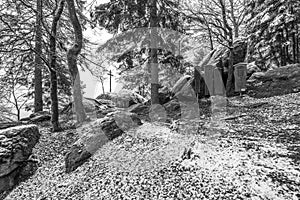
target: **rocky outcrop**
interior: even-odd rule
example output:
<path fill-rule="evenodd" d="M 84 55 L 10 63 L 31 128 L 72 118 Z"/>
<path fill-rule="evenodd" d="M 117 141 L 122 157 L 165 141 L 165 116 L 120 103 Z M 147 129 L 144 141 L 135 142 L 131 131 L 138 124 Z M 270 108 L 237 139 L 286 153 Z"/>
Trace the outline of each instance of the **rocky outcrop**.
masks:
<path fill-rule="evenodd" d="M 146 101 L 146 99 L 140 95 L 134 92 L 127 90 L 123 89 L 125 90 L 122 90 L 117 93 L 111 93 L 99 95 L 97 98 L 97 100 L 112 100 L 117 107 L 127 108 L 135 104 L 141 103 L 145 103 Z"/>
<path fill-rule="evenodd" d="M 98 119 L 105 117 L 106 115 L 112 112 L 116 111 L 116 108 L 112 107 L 109 107 L 105 105 L 102 106 L 101 105 L 97 111 L 96 110 L 96 115 Z"/>
<path fill-rule="evenodd" d="M 99 110 L 102 105 L 111 104 L 112 104 L 112 102 L 108 100 L 104 102 L 105 101 L 98 101 L 97 99 L 87 98 L 83 98 L 83 105 L 86 113 L 90 113 Z M 73 102 L 70 102 L 68 105 L 64 106 L 64 107 L 60 112 L 60 114 L 71 114 L 72 112 L 72 108 Z"/>
<path fill-rule="evenodd" d="M 182 89 L 192 78 L 192 77 L 188 75 L 184 75 L 186 76 L 181 77 L 175 84 L 171 90 L 172 93 L 175 94 L 179 93 Z"/>
<path fill-rule="evenodd" d="M 80 136 L 80 139 L 74 143 L 68 153 L 66 154 L 65 161 L 66 172 L 68 173 L 73 171 L 85 162 L 99 149 L 105 144 L 110 141 L 118 137 L 124 133 L 124 131 L 142 124 L 140 119 L 138 118 L 136 114 L 122 111 L 117 111 L 112 113 L 111 113 L 105 117 L 92 122 L 85 125 L 77 129 Z"/>
<path fill-rule="evenodd" d="M 167 103 L 163 105 L 167 113 L 167 117 L 171 118 L 172 119 L 179 119 L 181 115 L 181 109 L 179 101 L 177 99 L 173 99 Z"/>
<path fill-rule="evenodd" d="M 138 118 L 139 118 L 146 121 L 150 121 L 149 115 L 150 109 L 150 105 L 146 104 L 136 104 L 129 107 L 127 111 L 133 113 L 137 114 Z"/>
<path fill-rule="evenodd" d="M 225 87 L 227 82 L 229 64 L 230 52 L 228 48 L 224 47 L 220 47 L 212 51 L 203 59 L 199 65 L 195 67 L 195 76 L 196 80 L 194 80 L 193 87 L 195 91 L 198 95 L 200 97 L 209 96 L 210 94 L 207 88 L 209 88 L 204 86 L 203 86 L 205 73 L 204 73 L 206 65 L 207 66 L 214 68 L 213 69 L 220 72 L 221 77 Z M 245 61 L 247 49 L 247 44 L 246 40 L 242 39 L 241 39 L 234 41 L 233 50 L 233 65 L 240 63 Z"/>
<path fill-rule="evenodd" d="M 20 123 L 21 122 L 25 124 L 28 123 L 32 124 L 32 123 L 34 124 L 46 121 L 50 121 L 51 119 L 51 113 L 47 111 L 38 111 L 40 112 L 33 113 L 28 116 L 28 117 L 20 119 Z"/>
<path fill-rule="evenodd" d="M 300 67 L 299 63 L 294 65 L 290 65 L 270 70 L 266 72 L 257 72 L 252 75 L 247 82 L 248 95 L 259 98 L 262 97 L 268 97 L 287 94 L 300 91 Z"/>
<path fill-rule="evenodd" d="M 30 117 L 31 119 L 39 116 L 50 115 L 50 112 L 46 111 L 38 111 L 40 112 L 36 112 L 29 115 L 29 119 Z"/>
<path fill-rule="evenodd" d="M 23 125 L 23 122 L 1 122 L 0 125 L 0 130 L 5 129 L 12 127 L 19 126 L 19 125 Z"/>
<path fill-rule="evenodd" d="M 37 123 L 46 121 L 50 121 L 51 119 L 51 115 L 49 114 L 42 114 L 40 115 L 39 115 L 29 119 L 29 122 L 32 123 Z"/>
<path fill-rule="evenodd" d="M 250 62 L 252 63 L 248 63 L 247 66 L 247 79 L 249 79 L 254 73 L 261 72 L 260 68 L 254 63 L 256 62 Z"/>
<path fill-rule="evenodd" d="M 0 131 L 0 192 L 6 191 L 11 189 L 20 179 L 29 175 L 32 171 L 34 167 L 33 163 L 31 163 L 35 161 L 29 159 L 32 153 L 33 148 L 39 140 L 40 134 L 37 126 L 33 125 L 23 125 L 25 126 L 20 126 L 8 128 Z"/>

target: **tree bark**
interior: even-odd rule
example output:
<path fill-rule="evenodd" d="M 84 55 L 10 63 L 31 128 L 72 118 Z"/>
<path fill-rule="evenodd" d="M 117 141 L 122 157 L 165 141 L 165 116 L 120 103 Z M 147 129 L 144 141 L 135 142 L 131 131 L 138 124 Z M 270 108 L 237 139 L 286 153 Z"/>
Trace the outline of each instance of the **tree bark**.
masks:
<path fill-rule="evenodd" d="M 234 38 L 238 38 L 239 36 L 239 25 L 237 21 L 236 17 L 234 13 L 234 9 L 235 9 L 234 5 L 234 1 L 232 0 L 228 1 L 230 2 L 230 14 L 232 19 L 232 23 L 234 32 Z"/>
<path fill-rule="evenodd" d="M 82 48 L 83 38 L 82 33 L 82 29 L 79 21 L 77 17 L 74 1 L 75 0 L 66 0 L 66 1 L 68 5 L 69 17 L 72 24 L 74 30 L 75 40 L 74 44 L 69 50 L 68 48 L 67 56 L 67 60 L 70 73 L 72 78 L 73 88 L 73 96 L 74 106 L 78 123 L 81 123 L 87 120 L 87 117 L 83 106 L 82 99 L 82 94 L 80 82 L 80 78 L 79 71 L 77 65 L 77 58 Z"/>
<path fill-rule="evenodd" d="M 105 94 L 104 83 L 104 81 L 101 77 L 100 80 L 102 89 L 102 93 Z"/>
<path fill-rule="evenodd" d="M 51 101 L 51 119 L 53 133 L 61 130 L 59 123 L 59 110 L 58 106 L 57 85 L 57 75 L 56 54 L 56 43 L 57 25 L 63 11 L 64 7 L 65 0 L 61 0 L 58 9 L 53 18 L 53 19 L 51 27 L 50 44 L 50 67 L 49 65 L 50 77 L 51 89 L 50 93 Z"/>
<path fill-rule="evenodd" d="M 34 80 L 34 89 L 35 93 L 34 102 L 34 112 L 38 112 L 43 110 L 43 97 L 42 92 L 43 94 L 42 81 L 42 68 L 43 66 L 41 57 L 42 53 L 42 27 L 41 23 L 42 19 L 42 0 L 37 0 L 37 4 L 36 27 L 35 34 L 36 32 L 35 41 L 35 61 Z"/>
<path fill-rule="evenodd" d="M 226 92 L 227 96 L 232 96 L 234 92 L 234 86 L 233 77 L 234 79 L 233 74 L 234 74 L 233 61 L 233 48 L 230 48 L 229 65 L 228 71 L 228 75 L 226 85 Z"/>
<path fill-rule="evenodd" d="M 151 0 L 150 3 L 150 13 L 151 41 L 151 58 L 150 62 L 151 66 L 151 104 L 159 104 L 158 89 L 159 91 L 158 74 L 158 65 L 157 46 L 157 30 L 156 30 L 158 26 L 157 13 L 157 0 Z"/>
<path fill-rule="evenodd" d="M 234 71 L 233 64 L 233 30 L 230 26 L 227 20 L 226 9 L 224 0 L 219 0 L 220 7 L 222 12 L 222 17 L 224 29 L 224 35 L 226 35 L 228 37 L 227 42 L 228 40 L 228 45 L 230 52 L 229 58 L 228 75 L 226 86 L 226 95 L 229 96 L 233 95 L 234 91 L 233 92 L 234 87 L 233 82 L 233 75 Z"/>

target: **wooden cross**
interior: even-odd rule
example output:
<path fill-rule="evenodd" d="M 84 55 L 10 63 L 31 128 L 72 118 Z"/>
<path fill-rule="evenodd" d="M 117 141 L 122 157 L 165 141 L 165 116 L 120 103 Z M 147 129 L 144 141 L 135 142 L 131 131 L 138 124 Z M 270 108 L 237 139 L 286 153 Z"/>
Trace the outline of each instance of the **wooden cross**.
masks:
<path fill-rule="evenodd" d="M 110 91 L 111 93 L 112 83 L 111 85 L 111 80 L 112 76 L 114 76 L 111 71 L 111 69 L 108 74 L 110 77 Z"/>

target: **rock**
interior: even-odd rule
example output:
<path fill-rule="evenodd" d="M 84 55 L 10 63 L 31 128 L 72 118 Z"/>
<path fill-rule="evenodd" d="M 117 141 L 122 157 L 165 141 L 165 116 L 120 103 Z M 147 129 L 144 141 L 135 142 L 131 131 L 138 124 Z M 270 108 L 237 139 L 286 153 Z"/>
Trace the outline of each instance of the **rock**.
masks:
<path fill-rule="evenodd" d="M 174 93 L 172 93 L 170 89 L 165 86 L 166 87 L 159 88 L 159 92 L 158 94 L 159 100 L 159 104 L 162 105 L 170 101 L 171 99 L 174 95 Z M 148 100 L 144 103 L 144 105 L 151 106 L 151 99 Z"/>
<path fill-rule="evenodd" d="M 89 113 L 97 111 L 101 106 L 101 105 L 105 104 L 109 105 L 111 103 L 112 105 L 112 102 L 108 100 L 109 101 L 100 101 L 96 99 L 90 98 L 85 98 L 87 97 L 83 98 L 83 105 L 86 113 Z M 60 114 L 68 114 L 68 115 L 72 113 L 72 110 L 73 102 L 71 102 L 65 106 L 64 107 L 60 112 Z"/>
<path fill-rule="evenodd" d="M 170 91 L 165 91 L 167 92 L 159 92 L 158 96 L 159 98 L 159 103 L 162 105 L 170 101 L 173 95 L 172 94 Z"/>
<path fill-rule="evenodd" d="M 180 105 L 180 104 L 177 99 L 173 99 L 167 103 L 163 105 L 167 113 L 167 116 L 170 118 L 175 119 L 179 119 L 180 117 L 181 112 Z"/>
<path fill-rule="evenodd" d="M 110 141 L 117 137 L 124 133 L 123 132 L 135 127 L 138 126 L 142 125 L 142 123 L 137 114 L 132 113 L 123 111 L 118 111 L 111 113 L 100 123 L 102 124 L 101 128 Z"/>
<path fill-rule="evenodd" d="M 195 94 L 195 91 L 192 84 L 193 84 L 194 80 L 195 79 L 189 79 L 186 83 L 181 89 L 181 90 L 176 93 L 175 94 L 174 96 L 179 99 L 181 100 L 179 101 L 186 102 L 190 102 L 192 101 L 197 102 L 197 98 Z"/>
<path fill-rule="evenodd" d="M 117 108 L 118 107 L 123 108 L 127 108 L 135 104 L 142 103 L 146 102 L 146 99 L 140 95 L 134 92 L 127 90 L 123 89 L 117 93 L 109 93 L 104 95 L 102 94 L 97 97 L 97 100 L 101 101 L 104 100 L 111 100 Z"/>
<path fill-rule="evenodd" d="M 101 99 L 106 100 L 112 100 L 112 97 L 110 93 L 105 93 L 107 94 L 102 94 L 97 97 L 96 99 L 99 100 Z"/>
<path fill-rule="evenodd" d="M 31 118 L 30 118 L 29 122 L 32 123 L 37 123 L 46 121 L 50 121 L 51 119 L 51 115 L 45 114 L 47 115 L 42 115 Z"/>
<path fill-rule="evenodd" d="M 69 151 L 66 155 L 65 160 L 66 173 L 69 173 L 75 170 L 76 169 L 89 159 L 89 158 L 93 155 L 84 148 L 86 147 L 80 144 L 73 144 L 73 145 Z"/>
<path fill-rule="evenodd" d="M 151 105 L 150 110 L 149 116 L 151 120 L 151 122 L 159 122 L 164 123 L 169 121 L 167 117 L 167 114 L 164 107 L 162 105 L 158 104 L 153 104 L 155 105 Z"/>
<path fill-rule="evenodd" d="M 103 107 L 102 105 L 99 109 L 99 110 L 96 111 L 96 114 L 98 119 L 101 118 L 105 117 L 107 114 L 113 112 L 117 110 L 114 108 L 109 107 L 105 105 Z"/>
<path fill-rule="evenodd" d="M 77 129 L 80 136 L 79 140 L 74 143 L 69 151 L 65 157 L 65 165 L 67 173 L 72 172 L 85 162 L 99 149 L 105 144 L 109 141 L 112 140 L 121 135 L 127 130 L 134 127 L 142 124 L 140 120 L 136 114 L 131 113 L 123 111 L 118 111 L 111 113 L 102 119 L 98 119 L 83 126 Z"/>
<path fill-rule="evenodd" d="M 30 121 L 30 117 L 24 117 L 26 118 L 21 118 L 20 121 L 22 122 L 26 122 Z"/>
<path fill-rule="evenodd" d="M 263 72 L 256 72 L 254 73 L 253 73 L 249 79 L 250 80 L 260 79 L 264 77 L 265 77 L 265 73 Z"/>
<path fill-rule="evenodd" d="M 11 189 L 19 180 L 20 176 L 26 177 L 26 176 L 31 174 L 26 174 L 30 169 L 24 169 L 30 167 L 29 162 L 29 158 L 32 153 L 32 150 L 38 141 L 39 141 L 40 135 L 38 128 L 34 125 L 24 125 L 22 126 L 12 127 L 0 131 L 0 192 L 2 192 Z"/>
<path fill-rule="evenodd" d="M 171 93 L 176 94 L 181 91 L 181 90 L 187 83 L 192 77 L 188 75 L 186 75 L 184 76 L 177 81 L 171 90 Z"/>
<path fill-rule="evenodd" d="M 197 94 L 198 92 L 198 97 L 203 97 L 209 95 L 207 91 L 205 91 L 207 87 L 202 86 L 204 77 L 201 77 L 205 75 L 204 70 L 205 72 L 205 66 L 211 66 L 216 68 L 214 69 L 218 69 L 221 73 L 222 80 L 224 84 L 225 88 L 227 81 L 229 64 L 230 52 L 228 48 L 224 47 L 220 47 L 210 52 L 195 69 L 197 70 L 197 75 L 194 87 Z M 247 49 L 247 43 L 245 39 L 236 39 L 238 40 L 234 41 L 233 48 L 233 65 L 240 63 L 245 61 Z M 234 88 L 232 88 L 232 91 L 234 91 Z"/>
<path fill-rule="evenodd" d="M 89 98 L 83 98 L 83 105 L 86 113 L 88 113 L 96 111 L 98 106 L 100 106 L 99 102 L 97 102 L 97 100 Z"/>
<path fill-rule="evenodd" d="M 249 96 L 261 98 L 264 97 L 268 97 L 282 95 L 296 92 L 300 90 L 300 64 L 293 64 L 295 65 L 290 65 L 283 67 L 278 68 L 269 70 L 265 72 L 257 72 L 253 74 L 247 82 L 248 83 L 247 87 Z"/>
<path fill-rule="evenodd" d="M 146 99 L 140 95 L 134 92 L 132 92 L 128 90 L 121 90 L 120 92 L 116 93 L 112 93 L 112 100 L 116 105 L 118 107 L 123 108 L 127 108 L 135 104 L 142 103 L 146 102 Z"/>
<path fill-rule="evenodd" d="M 37 123 L 46 121 L 50 121 L 51 119 L 51 114 L 47 111 L 38 111 L 40 112 L 32 113 L 29 117 L 29 118 L 28 122 L 31 123 Z"/>
<path fill-rule="evenodd" d="M 50 112 L 46 111 L 40 111 L 38 112 L 37 112 L 30 114 L 29 118 L 31 118 L 31 119 L 39 116 L 50 115 L 51 115 Z"/>
<path fill-rule="evenodd" d="M 96 99 L 97 102 L 101 105 L 105 105 L 112 108 L 112 107 L 116 107 L 115 106 L 112 100 L 100 99 Z"/>
<path fill-rule="evenodd" d="M 0 130 L 3 129 L 7 129 L 8 128 L 17 126 L 22 125 L 22 122 L 2 122 L 4 123 L 0 123 Z"/>
<path fill-rule="evenodd" d="M 261 72 L 260 68 L 254 63 L 256 62 L 250 62 L 252 63 L 248 63 L 247 66 L 247 79 L 249 79 L 254 73 Z"/>
<path fill-rule="evenodd" d="M 136 104 L 134 105 L 133 105 L 127 109 L 128 112 L 135 113 L 138 117 L 139 119 L 147 121 L 150 121 L 149 115 L 150 109 L 150 105 L 140 104 Z"/>

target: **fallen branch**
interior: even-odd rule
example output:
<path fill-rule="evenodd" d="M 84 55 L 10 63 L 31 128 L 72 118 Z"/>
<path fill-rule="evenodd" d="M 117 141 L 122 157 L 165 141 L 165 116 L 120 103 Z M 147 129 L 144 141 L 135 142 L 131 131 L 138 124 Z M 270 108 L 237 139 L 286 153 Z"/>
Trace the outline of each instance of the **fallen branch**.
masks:
<path fill-rule="evenodd" d="M 268 102 L 260 102 L 262 103 L 257 103 L 243 106 L 246 108 L 257 108 L 262 106 L 268 104 Z"/>
<path fill-rule="evenodd" d="M 242 115 L 231 116 L 221 119 L 224 120 L 231 120 L 235 119 L 246 116 L 248 115 L 244 114 L 240 114 Z"/>

